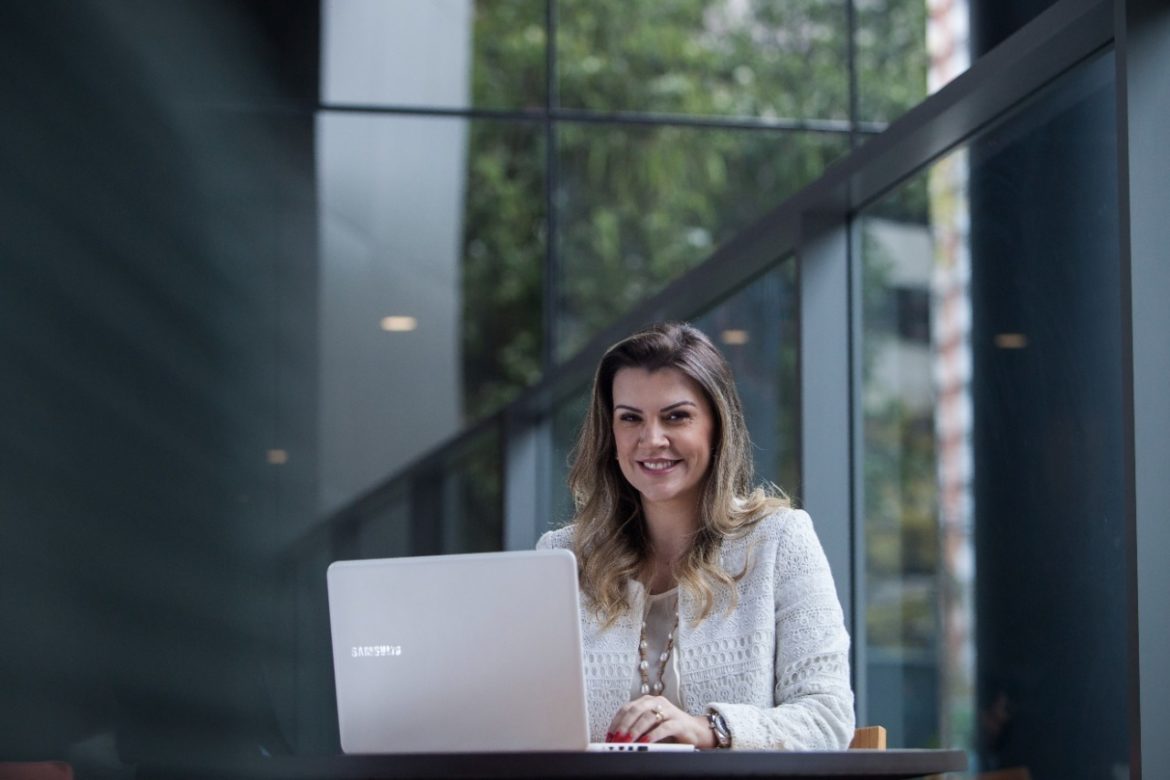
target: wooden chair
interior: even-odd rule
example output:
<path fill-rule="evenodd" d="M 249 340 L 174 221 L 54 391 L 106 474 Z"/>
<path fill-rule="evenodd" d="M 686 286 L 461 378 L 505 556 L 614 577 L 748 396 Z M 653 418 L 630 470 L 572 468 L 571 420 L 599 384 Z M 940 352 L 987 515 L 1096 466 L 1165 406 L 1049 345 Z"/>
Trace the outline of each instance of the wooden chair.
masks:
<path fill-rule="evenodd" d="M 61 761 L 36 761 L 34 762 L 0 762 L 0 780 L 73 780 L 74 774 L 71 765 Z"/>
<path fill-rule="evenodd" d="M 1022 766 L 1002 769 L 980 773 L 975 776 L 975 780 L 1031 780 L 1031 775 L 1028 768 Z"/>
<path fill-rule="evenodd" d="M 887 733 L 885 728 L 881 726 L 869 726 L 867 727 L 860 727 L 855 730 L 854 736 L 849 746 L 849 749 L 885 750 L 887 746 Z"/>

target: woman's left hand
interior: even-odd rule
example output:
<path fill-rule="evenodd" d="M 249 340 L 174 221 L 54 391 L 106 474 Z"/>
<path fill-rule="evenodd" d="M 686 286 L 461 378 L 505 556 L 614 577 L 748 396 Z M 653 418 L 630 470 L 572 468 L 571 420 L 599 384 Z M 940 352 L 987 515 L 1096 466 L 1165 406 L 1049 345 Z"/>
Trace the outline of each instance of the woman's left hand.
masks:
<path fill-rule="evenodd" d="M 617 742 L 654 742 L 667 741 L 694 745 L 700 748 L 715 748 L 715 738 L 705 717 L 692 715 L 680 709 L 664 697 L 646 695 L 625 704 L 616 713 L 609 727 L 606 741 Z"/>

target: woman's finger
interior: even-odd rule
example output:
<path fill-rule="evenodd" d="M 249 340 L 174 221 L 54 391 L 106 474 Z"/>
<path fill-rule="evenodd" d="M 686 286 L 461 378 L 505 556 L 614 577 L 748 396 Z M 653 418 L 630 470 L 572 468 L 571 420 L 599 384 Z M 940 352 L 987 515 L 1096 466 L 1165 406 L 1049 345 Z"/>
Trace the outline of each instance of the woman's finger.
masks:
<path fill-rule="evenodd" d="M 663 697 L 643 696 L 622 706 L 615 715 L 609 728 L 608 740 L 620 740 L 624 737 L 634 742 L 667 718 L 668 709 L 676 709 Z"/>

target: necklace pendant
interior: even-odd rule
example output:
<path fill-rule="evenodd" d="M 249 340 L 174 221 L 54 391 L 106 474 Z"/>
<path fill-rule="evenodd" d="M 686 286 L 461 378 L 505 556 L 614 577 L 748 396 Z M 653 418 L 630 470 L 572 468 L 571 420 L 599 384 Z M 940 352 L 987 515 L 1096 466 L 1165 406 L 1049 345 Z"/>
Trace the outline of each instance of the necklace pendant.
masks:
<path fill-rule="evenodd" d="M 641 692 L 644 696 L 645 695 L 649 693 L 649 686 L 645 683 L 644 682 L 641 686 Z"/>
<path fill-rule="evenodd" d="M 661 681 L 659 681 L 654 684 L 653 688 L 656 695 L 661 694 L 663 690 L 663 685 Z"/>

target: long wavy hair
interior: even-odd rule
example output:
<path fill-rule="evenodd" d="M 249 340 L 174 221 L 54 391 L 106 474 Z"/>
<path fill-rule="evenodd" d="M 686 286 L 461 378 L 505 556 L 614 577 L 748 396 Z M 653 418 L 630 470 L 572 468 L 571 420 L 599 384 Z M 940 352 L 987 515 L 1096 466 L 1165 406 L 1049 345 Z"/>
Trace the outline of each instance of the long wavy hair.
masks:
<path fill-rule="evenodd" d="M 590 404 L 572 455 L 568 481 L 576 507 L 574 549 L 579 563 L 581 588 L 590 606 L 609 625 L 630 608 L 626 588 L 627 581 L 647 577 L 651 550 L 639 493 L 625 479 L 618 464 L 613 429 L 613 380 L 619 370 L 632 367 L 653 371 L 676 368 L 700 386 L 714 414 L 713 451 L 700 498 L 699 526 L 691 546 L 673 572 L 681 585 L 704 604 L 698 622 L 710 615 L 718 587 L 731 590 L 730 608 L 735 608 L 735 582 L 747 572 L 729 573 L 720 565 L 719 552 L 723 540 L 741 535 L 766 515 L 790 503 L 775 485 L 754 485 L 751 445 L 730 365 L 705 334 L 687 323 L 670 322 L 655 324 L 609 347 L 596 369 Z"/>

